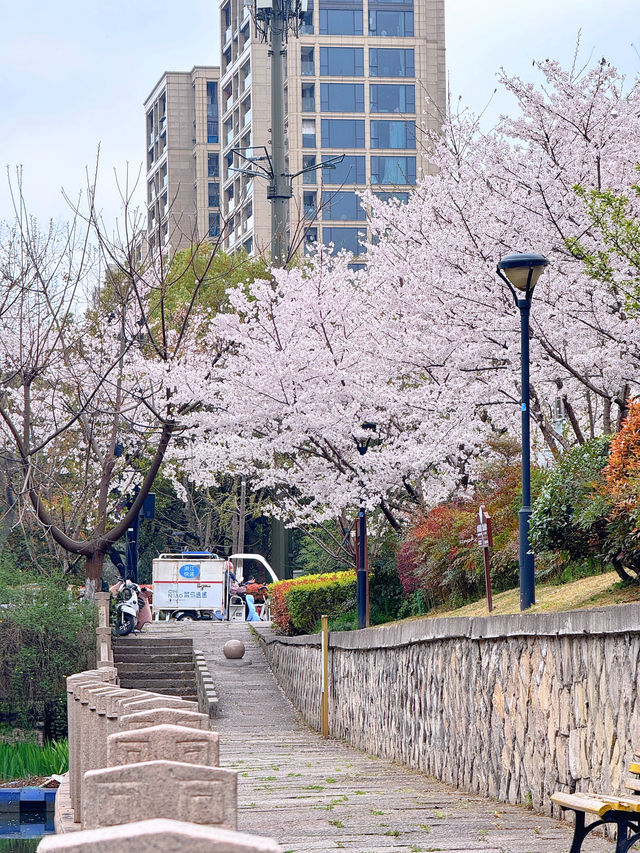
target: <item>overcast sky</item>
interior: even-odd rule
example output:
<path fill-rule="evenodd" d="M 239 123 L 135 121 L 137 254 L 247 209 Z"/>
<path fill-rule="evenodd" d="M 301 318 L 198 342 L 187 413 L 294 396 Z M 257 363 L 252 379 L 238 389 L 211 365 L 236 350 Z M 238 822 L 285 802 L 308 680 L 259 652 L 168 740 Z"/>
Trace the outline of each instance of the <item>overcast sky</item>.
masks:
<path fill-rule="evenodd" d="M 65 219 L 68 215 L 61 188 L 74 197 L 85 184 L 85 169 L 93 170 L 98 145 L 101 149 L 98 200 L 107 222 L 114 222 L 119 206 L 114 169 L 123 181 L 128 166 L 130 176 L 136 177 L 145 153 L 143 101 L 165 70 L 189 70 L 194 65 L 218 63 L 217 1 L 196 0 L 180 3 L 145 0 L 112 0 L 108 3 L 73 0 L 0 0 L 0 163 L 11 170 L 22 164 L 25 192 L 31 211 L 40 219 Z M 532 60 L 554 58 L 568 66 L 572 61 L 577 38 L 581 30 L 581 60 L 595 62 L 603 55 L 632 79 L 640 73 L 640 17 L 636 0 L 445 0 L 448 75 L 452 98 L 460 97 L 476 113 L 486 109 L 484 124 L 489 127 L 500 113 L 513 109 L 508 97 L 494 92 L 498 68 L 533 79 Z M 13 216 L 5 175 L 0 181 L 0 220 Z"/>

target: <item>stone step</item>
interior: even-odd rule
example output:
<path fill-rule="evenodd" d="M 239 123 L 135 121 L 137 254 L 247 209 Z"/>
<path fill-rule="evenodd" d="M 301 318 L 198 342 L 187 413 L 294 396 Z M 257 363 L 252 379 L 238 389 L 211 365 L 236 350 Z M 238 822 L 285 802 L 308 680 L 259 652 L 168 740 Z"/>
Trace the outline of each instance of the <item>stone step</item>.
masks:
<path fill-rule="evenodd" d="M 156 663 L 152 665 L 117 661 L 118 676 L 129 675 L 151 677 L 162 677 L 166 678 L 175 677 L 195 677 L 195 667 L 192 662 L 184 664 L 166 664 Z"/>
<path fill-rule="evenodd" d="M 123 673 L 120 679 L 120 685 L 126 687 L 133 686 L 147 689 L 151 689 L 150 685 L 159 686 L 195 686 L 195 673 L 181 674 L 157 673 L 136 672 L 138 673 Z"/>
<path fill-rule="evenodd" d="M 192 639 L 145 639 L 114 638 L 112 642 L 112 648 L 153 650 L 182 652 L 192 649 L 193 643 Z"/>
<path fill-rule="evenodd" d="M 120 650 L 114 650 L 114 658 L 117 663 L 137 665 L 142 664 L 146 666 L 165 665 L 188 666 L 193 663 L 193 654 L 177 654 L 173 655 L 149 653 L 137 652 L 124 652 Z"/>

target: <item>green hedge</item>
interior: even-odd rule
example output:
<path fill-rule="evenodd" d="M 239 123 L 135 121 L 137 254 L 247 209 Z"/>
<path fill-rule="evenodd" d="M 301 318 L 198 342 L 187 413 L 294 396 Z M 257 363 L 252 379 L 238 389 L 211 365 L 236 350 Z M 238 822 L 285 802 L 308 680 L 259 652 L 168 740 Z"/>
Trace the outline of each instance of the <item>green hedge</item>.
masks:
<path fill-rule="evenodd" d="M 356 604 L 356 578 L 354 570 L 320 575 L 308 575 L 292 580 L 281 581 L 270 586 L 272 618 L 280 633 L 292 635 L 315 633 L 319 628 L 321 615 L 328 615 L 332 620 L 352 610 Z"/>

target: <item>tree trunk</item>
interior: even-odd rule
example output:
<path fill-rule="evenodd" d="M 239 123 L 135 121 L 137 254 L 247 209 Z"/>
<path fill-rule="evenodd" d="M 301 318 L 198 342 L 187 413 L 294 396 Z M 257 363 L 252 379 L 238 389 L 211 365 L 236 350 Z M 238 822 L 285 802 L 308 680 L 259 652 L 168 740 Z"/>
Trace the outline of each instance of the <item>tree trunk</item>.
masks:
<path fill-rule="evenodd" d="M 100 591 L 101 587 L 104 558 L 105 554 L 101 551 L 97 551 L 86 558 L 85 565 L 85 571 L 86 575 L 85 584 L 85 598 L 92 601 L 94 600 L 96 592 Z"/>

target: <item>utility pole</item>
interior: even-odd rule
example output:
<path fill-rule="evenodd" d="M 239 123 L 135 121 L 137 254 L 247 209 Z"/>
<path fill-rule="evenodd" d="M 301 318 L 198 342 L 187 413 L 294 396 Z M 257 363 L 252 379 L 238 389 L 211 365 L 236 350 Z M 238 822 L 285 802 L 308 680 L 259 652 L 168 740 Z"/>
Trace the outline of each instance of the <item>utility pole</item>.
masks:
<path fill-rule="evenodd" d="M 342 154 L 294 173 L 286 172 L 284 93 L 284 63 L 286 59 L 286 45 L 290 31 L 295 38 L 299 36 L 301 20 L 308 8 L 308 0 L 253 0 L 253 20 L 256 32 L 261 40 L 269 45 L 271 93 L 271 141 L 270 150 L 265 146 L 252 148 L 253 156 L 249 156 L 244 149 L 233 149 L 243 163 L 242 168 L 234 168 L 234 171 L 253 178 L 259 177 L 268 179 L 267 198 L 271 204 L 271 254 L 273 267 L 283 267 L 287 262 L 290 250 L 288 232 L 289 201 L 293 195 L 292 179 L 305 172 L 322 168 L 333 168 L 345 158 Z M 271 526 L 271 562 L 276 573 L 281 579 L 291 575 L 288 564 L 289 548 L 289 533 L 280 520 L 273 518 Z M 264 153 L 255 154 L 256 150 Z"/>
<path fill-rule="evenodd" d="M 287 7 L 292 5 L 286 0 L 273 0 L 270 51 L 271 105 L 271 152 L 272 172 L 271 179 L 267 188 L 267 197 L 271 202 L 271 234 L 272 262 L 275 267 L 281 267 L 286 263 L 289 251 L 287 235 L 287 227 L 289 200 L 292 196 L 292 185 L 290 177 L 285 172 L 284 78 L 283 64 L 286 60 L 286 50 L 285 46 L 290 14 Z"/>

